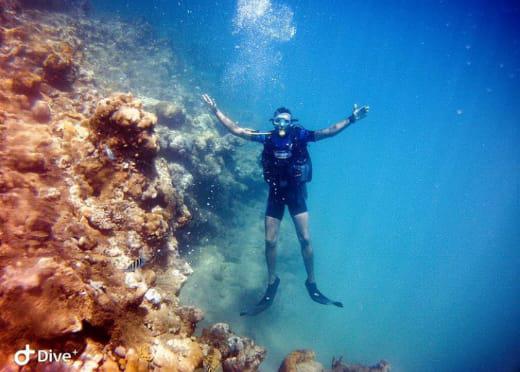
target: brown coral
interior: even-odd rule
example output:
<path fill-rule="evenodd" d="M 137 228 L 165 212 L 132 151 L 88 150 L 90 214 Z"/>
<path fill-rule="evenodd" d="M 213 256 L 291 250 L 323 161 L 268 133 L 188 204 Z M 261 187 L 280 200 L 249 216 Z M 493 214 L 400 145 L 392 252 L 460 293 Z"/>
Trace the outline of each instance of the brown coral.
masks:
<path fill-rule="evenodd" d="M 167 126 L 171 128 L 178 128 L 184 125 L 187 120 L 187 117 L 185 111 L 171 102 L 162 101 L 157 103 L 154 108 L 157 115 L 160 123 Z"/>
<path fill-rule="evenodd" d="M 72 346 L 82 353 L 73 362 L 73 368 L 115 370 L 124 365 L 129 370 L 147 370 L 152 358 L 150 347 L 157 331 L 167 332 L 191 343 L 189 356 L 182 359 L 185 370 L 191 370 L 203 362 L 199 344 L 191 338 L 197 317 L 179 312 L 179 317 L 173 310 L 179 301 L 167 295 L 168 304 L 143 302 L 147 289 L 155 284 L 155 273 L 149 269 L 144 273 L 122 273 L 132 258 L 142 255 L 151 261 L 161 246 L 177 248 L 173 231 L 180 219 L 187 215 L 186 209 L 177 198 L 165 162 L 155 158 L 158 148 L 154 131 L 155 117 L 143 111 L 140 103 L 129 95 L 115 95 L 96 106 L 95 95 L 80 93 L 93 87 L 74 85 L 76 44 L 60 41 L 60 31 L 46 24 L 36 25 L 29 15 L 9 10 L 2 11 L 1 41 L 4 54 L 0 60 L 0 277 L 0 366 L 11 364 L 13 352 L 28 343 L 33 347 L 64 349 Z M 111 355 L 105 347 L 108 343 L 121 344 L 129 349 L 123 359 Z M 76 105 L 78 93 L 87 99 Z M 66 368 L 58 363 L 48 368 Z M 147 325 L 142 324 L 146 313 Z"/>
<path fill-rule="evenodd" d="M 75 74 L 75 66 L 73 60 L 73 50 L 71 45 L 65 42 L 63 42 L 58 44 L 57 51 L 53 51 L 49 53 L 43 62 L 44 77 L 47 82 L 52 85 L 59 88 L 68 88 L 74 81 L 76 77 Z"/>
<path fill-rule="evenodd" d="M 41 123 L 46 123 L 50 121 L 51 117 L 51 112 L 49 106 L 46 102 L 42 100 L 37 100 L 33 105 L 31 111 L 33 118 L 37 121 Z"/>
<path fill-rule="evenodd" d="M 40 90 L 40 86 L 42 81 L 41 77 L 33 73 L 29 72 L 18 72 L 13 78 L 12 85 L 12 89 L 14 93 L 23 94 L 29 96 L 33 96 L 38 95 Z"/>
<path fill-rule="evenodd" d="M 94 115 L 90 120 L 90 124 L 95 131 L 97 143 L 105 140 L 109 150 L 116 154 L 121 154 L 130 159 L 142 162 L 148 162 L 156 155 L 159 148 L 156 137 L 153 133 L 153 128 L 157 121 L 155 115 L 143 111 L 141 103 L 133 98 L 131 94 L 115 94 L 108 98 L 101 100 L 98 104 Z"/>
<path fill-rule="evenodd" d="M 284 360 L 279 368 L 279 372 L 298 372 L 302 371 L 309 372 L 324 372 L 323 366 L 315 360 L 315 353 L 310 350 L 297 350 L 290 353 Z"/>
<path fill-rule="evenodd" d="M 265 357 L 266 352 L 265 349 L 257 345 L 250 338 L 236 336 L 230 329 L 228 324 L 222 323 L 216 323 L 208 329 L 204 329 L 200 340 L 218 350 L 222 359 L 222 367 L 225 372 L 243 372 L 256 371 Z"/>
<path fill-rule="evenodd" d="M 22 264 L 5 266 L 1 278 L 2 286 L 0 290 L 0 307 L 2 311 L 2 319 L 8 327 L 2 332 L 17 334 L 28 342 L 38 339 L 50 339 L 72 333 L 77 333 L 83 329 L 82 321 L 86 319 L 92 319 L 93 303 L 86 287 L 76 272 L 71 268 L 57 262 L 51 258 L 43 257 L 26 260 Z M 26 313 L 26 317 L 20 317 L 21 313 Z M 31 309 L 30 313 L 25 311 Z"/>
<path fill-rule="evenodd" d="M 344 363 L 341 357 L 338 359 L 333 358 L 332 363 L 332 368 L 331 372 L 390 372 L 391 368 L 390 364 L 386 361 L 382 360 L 375 365 L 371 366 L 366 366 L 359 364 L 352 364 Z"/>

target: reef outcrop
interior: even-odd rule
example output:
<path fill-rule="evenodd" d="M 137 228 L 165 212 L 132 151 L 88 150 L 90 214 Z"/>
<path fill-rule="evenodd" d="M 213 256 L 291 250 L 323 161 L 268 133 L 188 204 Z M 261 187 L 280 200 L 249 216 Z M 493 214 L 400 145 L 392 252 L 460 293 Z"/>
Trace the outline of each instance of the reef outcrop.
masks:
<path fill-rule="evenodd" d="M 324 372 L 325 370 L 322 364 L 315 360 L 315 353 L 310 350 L 296 350 L 287 355 L 280 367 L 279 372 Z"/>
<path fill-rule="evenodd" d="M 372 366 L 365 366 L 358 364 L 348 364 L 343 362 L 342 358 L 337 359 L 333 358 L 331 368 L 329 369 L 325 369 L 322 364 L 315 360 L 316 356 L 314 352 L 310 350 L 295 350 L 286 356 L 279 369 L 279 372 L 390 372 L 390 364 L 383 360 Z"/>
<path fill-rule="evenodd" d="M 266 353 L 265 349 L 255 344 L 251 339 L 244 337 L 240 337 L 232 333 L 228 325 L 224 323 L 216 323 L 208 329 L 204 329 L 202 335 L 201 340 L 207 345 L 213 348 L 207 354 L 213 357 L 208 359 L 208 367 L 214 370 L 216 366 L 214 360 L 218 361 L 219 357 L 224 371 L 229 372 L 249 372 L 258 370 L 259 367 L 264 358 Z"/>
<path fill-rule="evenodd" d="M 331 372 L 389 372 L 391 369 L 391 365 L 384 360 L 382 360 L 376 364 L 371 366 L 366 366 L 359 364 L 352 364 L 344 363 L 341 357 L 338 359 L 333 358 Z"/>
<path fill-rule="evenodd" d="M 182 306 L 177 296 L 183 284 L 192 271 L 189 265 L 179 256 L 176 233 L 192 219 L 166 161 L 157 156 L 160 148 L 156 127 L 156 115 L 145 110 L 142 102 L 130 94 L 100 92 L 84 70 L 81 34 L 66 15 L 52 16 L 23 8 L 29 2 L 2 1 L 0 43 L 0 365 L 16 370 L 13 354 L 28 345 L 33 349 L 52 349 L 75 354 L 70 362 L 56 361 L 47 363 L 51 370 L 116 370 L 141 371 L 156 368 L 179 371 L 192 371 L 208 363 L 229 370 L 237 370 L 238 366 L 259 364 L 265 353 L 249 340 L 236 338 L 238 344 L 225 349 L 211 332 L 200 338 L 194 336 L 195 325 L 204 318 L 200 309 Z M 34 368 L 37 362 L 33 356 L 27 363 Z M 228 331 L 226 342 L 235 337 Z M 182 115 L 174 114 L 175 120 L 182 120 Z"/>

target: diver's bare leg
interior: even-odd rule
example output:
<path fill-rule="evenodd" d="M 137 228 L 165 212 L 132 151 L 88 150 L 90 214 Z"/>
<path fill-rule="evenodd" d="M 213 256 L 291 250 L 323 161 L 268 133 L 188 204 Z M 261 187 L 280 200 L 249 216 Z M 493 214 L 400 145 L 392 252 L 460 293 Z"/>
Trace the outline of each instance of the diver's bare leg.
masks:
<path fill-rule="evenodd" d="M 265 254 L 268 272 L 268 284 L 274 284 L 276 277 L 276 248 L 278 239 L 281 220 L 266 215 L 265 220 Z"/>
<path fill-rule="evenodd" d="M 308 278 L 307 280 L 310 284 L 315 282 L 314 271 L 314 263 L 313 252 L 311 244 L 309 228 L 309 212 L 304 212 L 296 215 L 292 216 L 298 238 L 300 243 L 302 255 L 304 263 Z"/>

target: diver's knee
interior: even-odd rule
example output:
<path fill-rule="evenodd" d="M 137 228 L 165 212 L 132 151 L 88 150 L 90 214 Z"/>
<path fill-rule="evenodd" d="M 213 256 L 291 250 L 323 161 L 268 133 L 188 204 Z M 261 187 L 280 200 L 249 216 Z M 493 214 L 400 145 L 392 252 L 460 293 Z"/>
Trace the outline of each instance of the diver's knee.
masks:
<path fill-rule="evenodd" d="M 298 238 L 302 249 L 310 249 L 310 247 L 311 241 L 309 236 L 307 235 L 300 235 Z"/>
<path fill-rule="evenodd" d="M 265 243 L 266 250 L 272 250 L 276 249 L 277 242 L 276 239 L 267 239 L 266 238 Z"/>

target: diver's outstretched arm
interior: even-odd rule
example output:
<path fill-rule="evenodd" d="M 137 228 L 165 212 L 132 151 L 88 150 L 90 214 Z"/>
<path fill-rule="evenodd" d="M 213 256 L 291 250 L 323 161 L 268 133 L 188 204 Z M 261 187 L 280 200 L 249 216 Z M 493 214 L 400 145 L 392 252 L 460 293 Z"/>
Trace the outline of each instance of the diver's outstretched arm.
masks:
<path fill-rule="evenodd" d="M 315 139 L 316 141 L 331 137 L 339 133 L 349 125 L 363 118 L 368 114 L 369 110 L 369 106 L 358 107 L 356 103 L 353 108 L 352 115 L 327 128 L 315 131 Z"/>
<path fill-rule="evenodd" d="M 251 130 L 239 127 L 234 121 L 229 118 L 222 112 L 218 108 L 215 100 L 207 94 L 203 94 L 202 97 L 203 100 L 214 114 L 217 118 L 226 128 L 232 134 L 245 139 L 250 139 L 256 133 Z"/>

